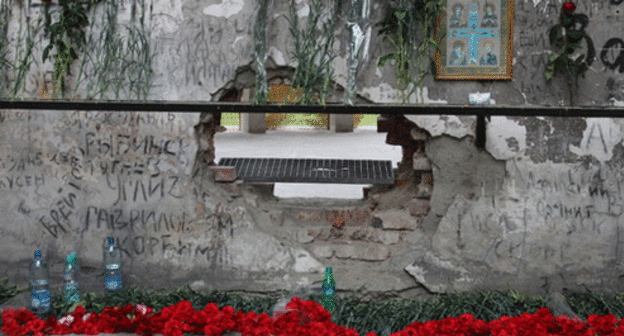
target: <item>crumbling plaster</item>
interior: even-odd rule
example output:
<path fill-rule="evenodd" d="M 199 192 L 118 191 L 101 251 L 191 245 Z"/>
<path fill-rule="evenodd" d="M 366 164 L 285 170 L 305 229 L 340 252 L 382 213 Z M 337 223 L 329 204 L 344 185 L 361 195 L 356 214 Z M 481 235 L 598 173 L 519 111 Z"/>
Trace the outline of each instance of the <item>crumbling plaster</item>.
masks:
<path fill-rule="evenodd" d="M 613 274 L 621 271 L 620 229 L 622 218 L 620 183 L 622 163 L 622 123 L 619 119 L 577 118 L 519 118 L 493 117 L 487 128 L 487 146 L 485 150 L 476 150 L 472 137 L 467 136 L 458 141 L 448 135 L 433 137 L 427 144 L 427 156 L 432 162 L 435 183 L 431 203 L 431 212 L 423 224 L 424 230 L 432 235 L 432 254 L 405 269 L 430 291 L 441 291 L 452 288 L 462 290 L 499 286 L 485 280 L 496 278 L 532 292 L 531 279 L 540 274 L 548 286 L 573 288 L 586 286 L 592 288 L 603 286 L 609 291 L 622 286 Z M 430 126 L 414 118 L 418 125 L 430 131 Z M 430 268 L 428 277 L 424 265 Z M 453 148 L 452 153 L 444 148 Z"/>
<path fill-rule="evenodd" d="M 543 285 L 604 291 L 620 289 L 622 249 L 619 244 L 622 213 L 623 124 L 619 119 L 591 118 L 492 117 L 487 124 L 486 149 L 474 147 L 475 118 L 467 116 L 405 116 L 429 134 L 425 154 L 431 162 L 434 184 L 430 212 L 418 227 L 400 232 L 400 243 L 381 245 L 344 244 L 335 248 L 326 244 L 298 242 L 290 227 L 282 227 L 281 214 L 271 197 L 258 197 L 258 191 L 244 190 L 242 196 L 234 196 L 212 181 L 205 164 L 196 160 L 198 152 L 211 150 L 209 138 L 196 137 L 194 125 L 210 121 L 211 116 L 188 113 L 153 114 L 140 126 L 136 114 L 121 112 L 112 117 L 105 113 L 12 111 L 2 117 L 3 157 L 19 168 L 17 173 L 4 166 L 2 205 L 2 267 L 14 283 L 26 282 L 23 265 L 32 257 L 32 246 L 39 245 L 50 260 L 60 260 L 72 249 L 77 249 L 86 271 L 85 290 L 99 287 L 96 272 L 101 260 L 100 244 L 109 233 L 121 239 L 128 282 L 149 287 L 173 287 L 189 280 L 202 280 L 209 288 L 260 291 L 318 285 L 323 267 L 333 265 L 341 291 L 367 290 L 414 296 L 454 289 L 505 289 L 507 284 L 531 292 Z M 232 85 L 240 71 L 253 65 L 253 26 L 256 4 L 249 0 L 154 1 L 153 32 L 154 75 L 149 99 L 215 101 L 225 87 Z M 514 39 L 514 73 L 512 81 L 436 81 L 428 77 L 409 102 L 431 104 L 468 104 L 468 93 L 489 92 L 498 102 L 510 105 L 564 105 L 568 98 L 564 81 L 558 77 L 546 84 L 542 74 L 549 49 L 546 31 L 557 19 L 560 4 L 550 1 L 516 1 Z M 578 11 L 589 16 L 587 30 L 597 54 L 580 86 L 578 101 L 582 105 L 622 105 L 624 89 L 615 43 L 624 21 L 622 6 L 601 2 L 579 3 Z M 394 67 L 377 68 L 378 58 L 391 50 L 373 28 L 358 76 L 359 96 L 376 103 L 396 103 Z M 288 2 L 277 1 L 270 14 L 267 33 L 269 60 L 276 67 L 293 67 L 291 40 L 288 34 Z M 108 139 L 127 136 L 181 141 L 174 153 L 99 156 L 86 149 L 86 145 L 105 150 Z M 104 171 L 101 160 L 124 160 L 135 162 L 146 160 L 149 171 L 158 160 L 159 174 L 176 177 L 178 184 L 159 199 L 151 200 L 159 182 L 144 174 L 123 190 L 118 183 L 130 181 L 135 167 L 116 166 L 122 171 Z M 141 210 L 168 212 L 178 225 L 180 216 L 189 216 L 184 230 L 174 227 L 166 233 L 151 220 L 135 233 L 130 228 Z M 334 48 L 341 53 L 334 61 L 335 83 L 343 87 L 346 80 L 346 30 L 342 30 Z M 47 62 L 32 71 L 34 80 L 28 81 L 26 92 L 35 98 L 51 65 Z M 377 217 L 406 223 L 406 210 L 397 205 Z M 383 15 L 379 1 L 373 1 L 370 22 L 377 22 Z M 143 203 L 128 200 L 134 196 L 143 197 L 139 184 L 147 188 Z M 308 5 L 300 0 L 298 12 L 305 20 Z M 355 254 L 366 254 L 377 261 L 352 259 Z M 52 262 L 54 276 L 60 276 L 59 262 Z M 128 11 L 121 13 L 123 23 L 130 19 Z M 72 198 L 68 192 L 80 177 Z M 11 23 L 11 37 L 19 25 Z M 189 259 L 184 253 L 200 255 Z"/>

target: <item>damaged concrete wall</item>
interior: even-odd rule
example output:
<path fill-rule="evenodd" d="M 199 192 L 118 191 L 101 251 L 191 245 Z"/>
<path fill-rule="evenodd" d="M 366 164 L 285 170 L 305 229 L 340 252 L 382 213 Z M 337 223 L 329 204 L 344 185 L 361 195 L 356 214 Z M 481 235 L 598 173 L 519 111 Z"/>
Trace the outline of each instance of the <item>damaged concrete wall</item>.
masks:
<path fill-rule="evenodd" d="M 404 160 L 398 169 L 398 185 L 388 191 L 371 188 L 363 201 L 279 200 L 257 188 L 236 182 L 218 184 L 208 166 L 214 159 L 214 128 L 218 124 L 211 115 L 194 113 L 114 113 L 47 111 L 3 111 L 0 119 L 1 155 L 0 195 L 3 217 L 0 226 L 0 271 L 9 275 L 10 283 L 26 284 L 27 266 L 35 248 L 40 248 L 52 266 L 52 285 L 60 289 L 63 256 L 75 249 L 84 269 L 81 287 L 100 292 L 101 245 L 109 234 L 120 239 L 126 283 L 151 288 L 172 288 L 191 281 L 196 288 L 262 292 L 320 285 L 323 267 L 333 266 L 339 292 L 360 291 L 383 297 L 415 297 L 448 290 L 506 289 L 508 284 L 523 291 L 538 292 L 548 287 L 589 288 L 598 292 L 621 290 L 619 233 L 621 220 L 622 123 L 616 119 L 493 117 L 487 126 L 486 149 L 474 147 L 475 118 L 455 116 L 406 116 L 388 131 L 388 143 L 404 147 Z M 153 74 L 148 99 L 216 101 L 225 88 L 253 88 L 253 76 L 247 76 L 253 61 L 253 25 L 256 2 L 244 0 L 154 1 L 150 22 L 152 29 Z M 514 40 L 514 79 L 510 81 L 425 81 L 424 103 L 467 104 L 469 92 L 490 92 L 497 103 L 515 105 L 564 105 L 568 98 L 560 78 L 547 85 L 542 76 L 548 52 L 547 29 L 558 19 L 559 2 L 516 1 Z M 590 19 L 586 29 L 597 52 L 585 79 L 580 79 L 579 105 L 620 105 L 623 99 L 621 37 L 624 4 L 604 1 L 576 4 Z M 364 43 L 367 47 L 358 76 L 359 97 L 375 103 L 396 102 L 394 68 L 377 68 L 377 59 L 391 50 L 373 28 Z M 275 71 L 295 65 L 287 27 L 288 5 L 279 1 L 269 19 L 268 63 Z M 23 98 L 38 98 L 42 88 L 50 85 L 51 63 L 32 65 Z M 346 82 L 346 31 L 341 31 L 335 47 L 340 53 L 334 65 L 339 92 Z M 382 18 L 382 1 L 372 1 L 371 22 Z M 307 1 L 296 2 L 302 19 L 306 18 Z M 19 26 L 15 15 L 8 31 L 13 38 Z M 29 9 L 33 17 L 41 15 L 40 7 L 33 7 Z M 79 95 L 86 97 L 86 85 L 79 85 Z M 126 6 L 121 23 L 130 20 Z M 35 56 L 44 47 L 35 46 Z"/>
<path fill-rule="evenodd" d="M 427 146 L 427 154 L 432 162 L 435 183 L 432 198 L 432 212 L 424 224 L 426 231 L 432 233 L 432 250 L 428 258 L 410 265 L 407 270 L 432 290 L 443 290 L 450 286 L 460 290 L 499 287 L 507 282 L 516 288 L 539 291 L 536 287 L 583 289 L 610 293 L 621 290 L 622 253 L 620 243 L 622 192 L 620 187 L 622 171 L 622 124 L 619 120 L 588 118 L 513 118 L 497 117 L 488 126 L 488 145 L 485 151 L 475 150 L 468 137 L 457 139 L 442 137 L 432 140 Z M 453 154 L 440 150 L 442 146 L 461 149 Z"/>
<path fill-rule="evenodd" d="M 279 240 L 258 230 L 256 220 L 242 200 L 233 200 L 221 188 L 196 182 L 191 176 L 198 148 L 194 127 L 199 121 L 198 113 L 141 113 L 37 112 L 11 111 L 2 113 L 1 129 L 3 136 L 0 189 L 2 193 L 1 264 L 3 274 L 8 274 L 12 282 L 26 284 L 28 275 L 27 266 L 35 248 L 39 248 L 50 263 L 53 287 L 60 288 L 63 257 L 72 250 L 77 251 L 84 271 L 81 286 L 88 290 L 101 291 L 102 247 L 106 235 L 119 238 L 126 283 L 152 288 L 173 287 L 190 280 L 202 280 L 212 288 L 229 289 L 272 290 L 290 288 L 300 279 L 296 273 L 323 272 L 323 266 L 301 248 L 284 246 Z M 283 276 L 292 272 L 292 282 L 283 280 Z M 199 176 L 207 180 L 200 169 Z"/>

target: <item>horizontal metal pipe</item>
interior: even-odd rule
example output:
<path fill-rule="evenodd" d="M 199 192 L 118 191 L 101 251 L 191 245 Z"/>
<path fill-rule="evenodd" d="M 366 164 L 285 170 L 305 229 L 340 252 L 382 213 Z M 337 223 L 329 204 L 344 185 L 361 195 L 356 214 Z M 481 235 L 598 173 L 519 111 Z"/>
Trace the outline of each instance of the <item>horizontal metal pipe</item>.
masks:
<path fill-rule="evenodd" d="M 18 101 L 0 100 L 0 110 L 14 109 L 29 110 L 65 110 L 108 111 L 113 112 L 118 111 L 193 112 L 252 113 L 317 113 L 340 114 L 378 114 L 427 115 L 512 116 L 589 117 L 604 117 L 617 118 L 624 117 L 624 107 L 579 106 L 575 107 L 547 106 L 466 105 L 448 105 L 444 104 L 428 105 L 402 105 L 380 104 L 355 105 L 351 106 L 342 104 L 312 105 L 281 105 L 277 104 L 257 105 L 245 103 L 220 103 L 194 101 L 190 102 L 176 101 L 80 101 L 22 100 Z"/>

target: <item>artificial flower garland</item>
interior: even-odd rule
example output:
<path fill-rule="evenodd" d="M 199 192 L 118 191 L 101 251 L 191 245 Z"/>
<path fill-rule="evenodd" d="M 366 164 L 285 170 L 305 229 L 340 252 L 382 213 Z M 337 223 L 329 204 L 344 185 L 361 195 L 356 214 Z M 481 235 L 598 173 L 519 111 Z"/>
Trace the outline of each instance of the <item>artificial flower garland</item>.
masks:
<path fill-rule="evenodd" d="M 279 312 L 273 320 L 265 313 L 258 315 L 254 312 L 245 314 L 239 311 L 234 314 L 234 308 L 227 306 L 220 311 L 214 302 L 209 304 L 201 311 L 195 311 L 190 302 L 185 300 L 173 306 L 163 308 L 162 311 L 151 316 L 152 309 L 143 305 L 107 308 L 100 314 L 86 313 L 82 306 L 78 306 L 74 312 L 58 320 L 51 316 L 47 321 L 40 320 L 26 308 L 13 309 L 9 307 L 2 312 L 3 323 L 2 332 L 8 336 L 23 336 L 31 334 L 35 336 L 77 334 L 96 335 L 100 333 L 113 333 L 126 332 L 149 336 L 158 333 L 167 336 L 183 336 L 183 333 L 203 334 L 209 336 L 219 336 L 228 330 L 237 330 L 244 336 L 286 336 L 290 335 L 311 336 L 359 336 L 355 329 L 337 326 L 330 321 L 331 314 L 314 301 L 303 301 L 299 298 L 294 298 L 286 305 L 287 311 Z M 471 314 L 464 314 L 458 318 L 450 317 L 439 321 L 415 322 L 411 324 L 404 330 L 392 334 L 392 336 L 433 336 L 437 335 L 508 336 L 607 336 L 624 336 L 624 324 L 612 314 L 603 316 L 591 315 L 587 318 L 587 323 L 564 316 L 554 317 L 547 308 L 541 308 L 537 313 L 511 317 L 504 316 L 488 323 L 481 320 L 475 320 Z M 377 336 L 370 331 L 366 336 Z"/>

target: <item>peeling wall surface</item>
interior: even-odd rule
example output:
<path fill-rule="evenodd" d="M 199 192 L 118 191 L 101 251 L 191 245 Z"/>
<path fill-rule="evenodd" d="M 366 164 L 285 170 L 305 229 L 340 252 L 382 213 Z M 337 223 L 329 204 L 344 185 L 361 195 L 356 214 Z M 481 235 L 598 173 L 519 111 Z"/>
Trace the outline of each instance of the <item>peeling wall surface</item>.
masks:
<path fill-rule="evenodd" d="M 396 173 L 403 182 L 390 190 L 372 192 L 362 201 L 278 200 L 255 186 L 216 182 L 208 165 L 214 157 L 214 125 L 218 125 L 211 115 L 196 113 L 157 113 L 7 110 L 0 113 L 0 273 L 9 275 L 9 283 L 26 284 L 28 263 L 38 247 L 51 265 L 52 285 L 60 289 L 63 256 L 76 250 L 83 268 L 81 288 L 96 291 L 101 289 L 102 245 L 108 235 L 120 239 L 125 284 L 151 288 L 173 288 L 189 282 L 201 288 L 256 292 L 320 286 L 324 267 L 333 267 L 339 293 L 357 292 L 390 297 L 418 297 L 451 290 L 506 289 L 507 285 L 534 294 L 549 288 L 590 289 L 596 292 L 622 291 L 624 222 L 624 121 L 609 118 L 493 117 L 487 124 L 486 149 L 475 147 L 475 118 L 467 116 L 405 116 L 406 133 L 393 128 L 386 142 L 412 149 Z M 153 0 L 149 17 L 152 61 L 148 100 L 217 101 L 225 88 L 253 89 L 254 78 L 241 75 L 254 67 L 253 28 L 258 5 L 252 0 L 219 0 L 181 1 Z M 557 0 L 515 1 L 513 81 L 436 81 L 428 77 L 410 101 L 415 104 L 468 104 L 469 93 L 490 93 L 494 102 L 507 105 L 563 105 L 568 103 L 567 84 L 559 77 L 546 84 L 543 73 L 550 51 L 547 29 L 557 21 L 561 5 Z M 624 2 L 597 0 L 577 3 L 577 12 L 589 18 L 582 50 L 591 54 L 587 76 L 579 81 L 578 105 L 624 106 Z M 394 66 L 377 67 L 378 58 L 392 50 L 375 29 L 366 29 L 366 45 L 357 78 L 359 99 L 375 103 L 396 103 Z M 267 28 L 267 73 L 296 66 L 288 28 L 289 2 L 277 1 L 270 6 Z M 39 99 L 50 91 L 52 63 L 38 63 L 29 68 L 22 99 Z M 346 85 L 348 32 L 341 17 L 335 48 L 335 98 Z M 36 17 L 42 15 L 40 5 L 29 8 L 22 2 L 14 5 L 8 40 L 16 42 L 25 11 Z M 384 15 L 383 1 L 371 1 L 370 20 L 377 23 Z M 297 15 L 303 23 L 311 11 L 307 0 L 296 1 Z M 119 11 L 119 24 L 130 22 L 130 0 Z M 87 84 L 79 84 L 78 97 L 87 97 Z M 38 60 L 43 46 L 36 42 L 33 53 Z M 15 47 L 8 46 L 9 57 L 14 57 Z"/>

